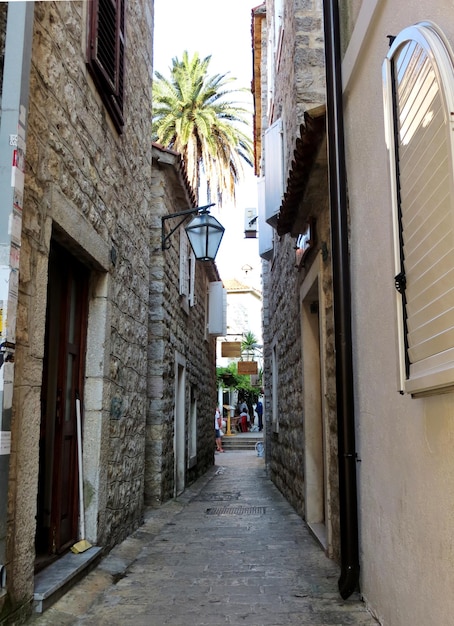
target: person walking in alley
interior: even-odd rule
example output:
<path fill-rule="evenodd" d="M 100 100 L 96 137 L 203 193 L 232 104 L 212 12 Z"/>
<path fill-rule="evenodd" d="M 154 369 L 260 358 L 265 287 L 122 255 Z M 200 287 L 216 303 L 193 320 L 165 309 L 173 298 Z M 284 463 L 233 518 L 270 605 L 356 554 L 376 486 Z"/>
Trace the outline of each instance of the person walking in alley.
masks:
<path fill-rule="evenodd" d="M 241 431 L 244 432 L 248 432 L 248 430 L 249 416 L 247 407 L 242 409 L 240 415 L 240 419 Z"/>
<path fill-rule="evenodd" d="M 256 405 L 256 410 L 258 418 L 258 427 L 260 433 L 263 429 L 263 405 L 259 398 Z"/>
<path fill-rule="evenodd" d="M 215 433 L 216 449 L 217 452 L 224 452 L 222 445 L 222 417 L 221 412 L 219 406 L 216 407 L 214 422 Z"/>

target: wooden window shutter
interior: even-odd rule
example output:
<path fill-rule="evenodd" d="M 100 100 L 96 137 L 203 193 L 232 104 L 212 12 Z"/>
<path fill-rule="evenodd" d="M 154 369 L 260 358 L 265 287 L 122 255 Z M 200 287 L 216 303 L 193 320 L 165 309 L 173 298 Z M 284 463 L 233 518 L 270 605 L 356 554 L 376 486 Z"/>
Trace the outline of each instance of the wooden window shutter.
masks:
<path fill-rule="evenodd" d="M 401 253 L 401 292 L 404 286 L 404 313 L 407 359 L 407 380 L 404 388 L 411 393 L 421 393 L 454 385 L 454 152 L 452 108 L 454 100 L 453 62 L 440 37 L 427 26 L 406 29 L 409 36 L 401 35 L 390 56 L 393 98 L 396 191 L 398 196 L 399 242 Z"/>
<path fill-rule="evenodd" d="M 189 254 L 188 247 L 189 249 L 189 242 L 186 233 L 184 229 L 180 229 L 180 255 L 179 260 L 180 266 L 179 273 L 180 271 L 179 288 L 179 294 L 183 296 L 189 296 L 189 264 L 188 260 Z"/>
<path fill-rule="evenodd" d="M 90 0 L 90 11 L 88 61 L 88 67 L 95 82 L 105 105 L 109 112 L 118 130 L 122 128 L 124 122 L 123 115 L 124 94 L 125 50 L 125 0 Z"/>

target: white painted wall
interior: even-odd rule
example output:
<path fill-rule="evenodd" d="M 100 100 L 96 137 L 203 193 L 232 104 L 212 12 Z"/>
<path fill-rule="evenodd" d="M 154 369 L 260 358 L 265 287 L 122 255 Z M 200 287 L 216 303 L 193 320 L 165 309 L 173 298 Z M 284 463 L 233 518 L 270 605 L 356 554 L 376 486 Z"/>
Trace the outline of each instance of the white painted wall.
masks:
<path fill-rule="evenodd" d="M 351 237 L 353 320 L 353 340 L 357 434 L 360 541 L 361 589 L 368 604 L 386 626 L 452 625 L 454 612 L 454 405 L 454 393 L 415 399 L 397 393 L 396 319 L 394 300 L 392 223 L 387 153 L 384 138 L 381 67 L 388 50 L 387 35 L 397 35 L 400 30 L 419 21 L 432 20 L 443 30 L 450 43 L 454 47 L 453 5 L 450 0 L 427 0 L 417 3 L 367 2 L 367 10 L 360 11 L 358 17 L 361 32 L 355 32 L 343 71 L 345 94 L 345 121 L 348 187 L 351 217 Z"/>
<path fill-rule="evenodd" d="M 262 300 L 260 292 L 244 285 L 245 289 L 242 291 L 233 291 L 227 290 L 227 336 L 222 338 L 218 341 L 217 356 L 217 367 L 224 367 L 228 366 L 232 359 L 221 356 L 220 341 L 242 341 L 243 335 L 250 331 L 257 339 L 258 345 L 262 345 Z M 262 359 L 259 357 L 259 367 L 262 367 Z"/>

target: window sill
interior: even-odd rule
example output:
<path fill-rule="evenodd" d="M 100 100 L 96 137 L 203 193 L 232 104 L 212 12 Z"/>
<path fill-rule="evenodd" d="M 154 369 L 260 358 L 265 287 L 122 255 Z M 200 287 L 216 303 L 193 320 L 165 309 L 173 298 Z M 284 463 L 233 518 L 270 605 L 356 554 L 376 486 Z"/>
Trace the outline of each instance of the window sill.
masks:
<path fill-rule="evenodd" d="M 454 349 L 450 349 L 442 353 L 413 366 L 410 378 L 405 381 L 404 391 L 415 397 L 445 393 L 450 392 L 454 390 Z"/>

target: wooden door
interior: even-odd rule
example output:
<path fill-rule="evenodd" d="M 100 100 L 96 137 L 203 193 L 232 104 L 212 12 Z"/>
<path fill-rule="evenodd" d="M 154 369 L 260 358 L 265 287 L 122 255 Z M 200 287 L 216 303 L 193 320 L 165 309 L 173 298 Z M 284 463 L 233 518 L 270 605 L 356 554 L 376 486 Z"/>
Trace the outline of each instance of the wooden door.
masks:
<path fill-rule="evenodd" d="M 37 556 L 54 555 L 62 552 L 78 540 L 78 476 L 76 410 L 76 393 L 83 397 L 83 386 L 86 334 L 89 271 L 57 243 L 53 243 L 50 254 L 44 371 L 42 394 L 42 410 L 37 528 Z"/>

